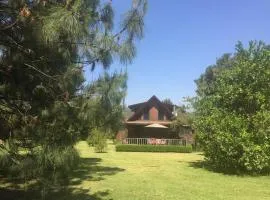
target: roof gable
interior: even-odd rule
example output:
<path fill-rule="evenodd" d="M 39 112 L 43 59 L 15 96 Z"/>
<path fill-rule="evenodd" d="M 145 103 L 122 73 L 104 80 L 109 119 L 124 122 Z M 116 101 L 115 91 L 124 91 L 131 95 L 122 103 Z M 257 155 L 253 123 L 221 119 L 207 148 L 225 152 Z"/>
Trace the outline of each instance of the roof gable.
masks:
<path fill-rule="evenodd" d="M 141 116 L 146 108 L 150 108 L 154 105 L 157 105 L 159 111 L 162 110 L 163 112 L 168 118 L 169 119 L 173 116 L 172 113 L 172 109 L 173 105 L 168 106 L 170 105 L 161 102 L 154 94 L 150 99 L 146 102 L 135 104 L 128 106 L 134 113 L 128 120 L 128 121 L 132 121 L 137 119 L 140 115 Z"/>
<path fill-rule="evenodd" d="M 144 106 L 142 105 L 146 103 L 147 102 L 143 102 L 141 103 L 130 105 L 128 107 L 129 109 L 135 112 L 136 110 L 142 106 Z"/>

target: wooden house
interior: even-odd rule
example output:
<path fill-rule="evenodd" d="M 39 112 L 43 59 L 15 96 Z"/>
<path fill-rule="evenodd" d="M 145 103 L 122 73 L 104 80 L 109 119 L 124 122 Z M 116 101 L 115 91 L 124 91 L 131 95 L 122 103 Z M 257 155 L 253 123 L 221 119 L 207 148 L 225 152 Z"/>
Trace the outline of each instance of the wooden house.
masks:
<path fill-rule="evenodd" d="M 141 103 L 130 105 L 127 107 L 133 112 L 130 118 L 125 122 L 128 133 L 128 138 L 178 138 L 179 136 L 171 131 L 170 126 L 172 122 L 173 117 L 174 105 L 164 103 L 159 100 L 156 96 L 152 96 L 148 101 Z"/>

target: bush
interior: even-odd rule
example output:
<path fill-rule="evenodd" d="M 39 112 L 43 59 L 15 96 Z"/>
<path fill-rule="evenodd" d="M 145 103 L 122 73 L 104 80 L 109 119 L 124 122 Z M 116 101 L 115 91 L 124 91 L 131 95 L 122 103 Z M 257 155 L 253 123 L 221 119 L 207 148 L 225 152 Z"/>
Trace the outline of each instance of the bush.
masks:
<path fill-rule="evenodd" d="M 254 127 L 258 125 L 261 127 L 256 128 L 257 131 L 252 131 L 249 126 L 249 123 L 245 118 L 237 116 L 233 114 L 226 113 L 226 117 L 223 113 L 217 112 L 213 112 L 211 119 L 207 122 L 204 120 L 198 121 L 199 133 L 199 139 L 202 145 L 207 160 L 211 166 L 218 170 L 225 171 L 232 173 L 240 173 L 244 172 L 253 173 L 262 173 L 269 170 L 270 162 L 270 150 L 269 141 L 267 138 L 268 133 L 262 123 L 269 124 L 270 122 L 270 114 L 266 123 L 262 119 L 261 125 L 257 121 L 255 124 L 255 116 L 251 119 Z M 208 134 L 205 133 L 207 129 Z"/>
<path fill-rule="evenodd" d="M 187 153 L 191 153 L 192 151 L 192 146 L 190 145 L 185 146 L 173 145 L 141 145 L 123 144 L 118 144 L 120 145 L 116 145 L 116 151 L 121 152 L 170 152 Z"/>
<path fill-rule="evenodd" d="M 220 171 L 232 173 L 261 173 L 270 172 L 270 100 L 269 84 L 270 80 L 270 56 L 269 46 L 264 44 L 251 42 L 248 48 L 244 49 L 241 43 L 236 46 L 237 51 L 233 57 L 226 61 L 226 56 L 217 62 L 215 66 L 207 69 L 204 75 L 197 81 L 198 89 L 198 98 L 195 99 L 194 106 L 196 113 L 195 125 L 199 142 L 204 151 L 206 159 L 213 169 L 214 168 Z"/>
<path fill-rule="evenodd" d="M 93 129 L 95 130 L 92 130 L 88 138 L 87 139 L 87 143 L 91 146 L 95 147 L 95 151 L 99 153 L 105 152 L 107 147 L 107 138 L 106 133 L 105 133 L 98 129 Z"/>
<path fill-rule="evenodd" d="M 107 139 L 106 138 L 102 138 L 102 139 L 98 141 L 95 145 L 95 152 L 99 153 L 106 152 L 107 146 Z"/>

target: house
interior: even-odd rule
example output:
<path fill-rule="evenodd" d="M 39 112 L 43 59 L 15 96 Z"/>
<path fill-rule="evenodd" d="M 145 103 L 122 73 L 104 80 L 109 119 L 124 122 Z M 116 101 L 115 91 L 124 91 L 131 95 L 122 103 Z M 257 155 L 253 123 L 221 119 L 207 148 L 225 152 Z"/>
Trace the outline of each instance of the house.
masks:
<path fill-rule="evenodd" d="M 179 138 L 178 134 L 171 131 L 170 125 L 174 116 L 173 113 L 174 109 L 174 105 L 167 104 L 160 101 L 156 96 L 152 96 L 148 101 L 141 103 L 130 105 L 127 107 L 134 113 L 127 120 L 125 123 L 128 131 L 128 138 Z"/>

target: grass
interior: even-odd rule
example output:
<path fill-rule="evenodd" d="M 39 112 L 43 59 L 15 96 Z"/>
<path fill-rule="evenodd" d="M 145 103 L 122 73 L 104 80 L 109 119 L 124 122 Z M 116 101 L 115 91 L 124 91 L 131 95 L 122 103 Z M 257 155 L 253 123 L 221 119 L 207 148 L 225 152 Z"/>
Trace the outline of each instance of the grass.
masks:
<path fill-rule="evenodd" d="M 80 142 L 77 146 L 81 153 L 81 157 L 85 159 L 96 159 L 96 165 L 94 166 L 97 172 L 88 179 L 84 179 L 77 187 L 85 190 L 90 189 L 90 195 L 98 195 L 96 199 L 108 199 L 123 200 L 130 199 L 135 200 L 160 199 L 173 200 L 177 199 L 194 200 L 217 200 L 219 199 L 256 200 L 270 199 L 270 176 L 263 176 L 257 177 L 247 176 L 225 175 L 226 174 L 212 172 L 200 167 L 199 163 L 204 157 L 199 153 L 180 154 L 178 153 L 161 153 L 115 152 L 113 144 L 109 146 L 108 153 L 102 153 L 100 154 L 94 153 L 93 149 L 89 148 L 85 142 Z M 88 172 L 91 174 L 91 167 Z M 103 169 L 99 172 L 98 168 Z"/>
<path fill-rule="evenodd" d="M 78 142 L 77 147 L 80 152 L 82 162 L 79 167 L 72 175 L 71 186 L 59 193 L 52 194 L 46 198 L 50 199 L 69 200 L 75 199 L 80 200 L 90 199 L 95 200 L 115 199 L 113 200 L 165 200 L 174 200 L 178 199 L 191 200 L 229 200 L 233 199 L 242 200 L 259 200 L 270 199 L 270 176 L 260 176 L 256 177 L 248 176 L 227 175 L 210 171 L 202 167 L 201 163 L 203 156 L 199 153 L 165 153 L 115 152 L 115 146 L 110 144 L 107 153 L 95 153 L 93 148 L 89 147 L 86 142 Z"/>

